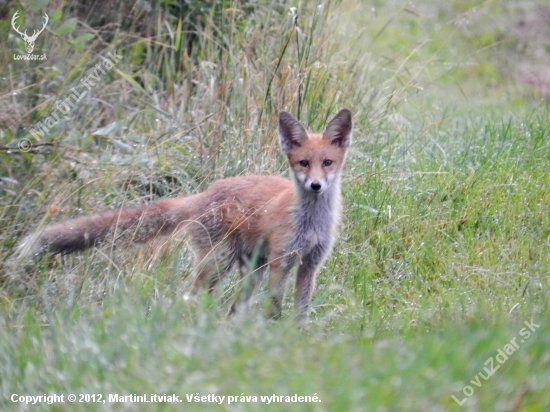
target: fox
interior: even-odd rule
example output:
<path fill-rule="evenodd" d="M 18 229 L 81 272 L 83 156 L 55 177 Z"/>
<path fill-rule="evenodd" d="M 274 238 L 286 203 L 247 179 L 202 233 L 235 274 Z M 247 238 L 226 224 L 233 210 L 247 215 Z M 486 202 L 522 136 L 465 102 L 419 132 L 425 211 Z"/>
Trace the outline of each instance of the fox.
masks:
<path fill-rule="evenodd" d="M 290 114 L 283 111 L 279 113 L 278 122 L 279 143 L 290 167 L 290 180 L 275 176 L 255 175 L 231 177 L 217 180 L 201 193 L 161 200 L 141 207 L 112 209 L 51 224 L 26 237 L 19 246 L 19 255 L 27 258 L 50 254 L 68 254 L 103 244 L 118 246 L 129 243 L 144 243 L 159 237 L 187 232 L 197 263 L 190 293 L 194 296 L 206 287 L 210 292 L 231 270 L 235 263 L 239 265 L 241 280 L 247 280 L 248 288 L 242 288 L 230 309 L 231 313 L 247 311 L 253 291 L 263 280 L 269 267 L 267 317 L 277 319 L 281 317 L 285 293 L 292 269 L 297 266 L 295 285 L 294 310 L 298 319 L 305 320 L 309 317 L 310 304 L 318 271 L 332 250 L 341 218 L 341 172 L 352 137 L 352 116 L 350 110 L 342 109 L 326 126 L 322 133 L 308 133 L 302 124 Z"/>

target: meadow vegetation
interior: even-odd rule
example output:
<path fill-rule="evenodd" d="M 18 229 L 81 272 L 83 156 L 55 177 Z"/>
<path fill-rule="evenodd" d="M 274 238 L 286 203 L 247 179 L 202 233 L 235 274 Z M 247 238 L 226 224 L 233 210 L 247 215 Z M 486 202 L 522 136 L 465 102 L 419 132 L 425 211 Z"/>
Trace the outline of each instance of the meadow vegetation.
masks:
<path fill-rule="evenodd" d="M 550 115 L 544 87 L 522 80 L 550 55 L 544 40 L 528 36 L 520 23 L 539 11 L 528 2 L 428 1 L 301 1 L 139 2 L 121 18 L 100 28 L 63 3 L 42 0 L 14 3 L 2 23 L 0 64 L 0 410 L 66 410 L 67 404 L 25 406 L 11 401 L 11 395 L 74 394 L 177 394 L 183 403 L 73 403 L 70 410 L 542 411 L 550 409 L 550 279 Z M 343 176 L 344 218 L 337 246 L 320 273 L 309 324 L 299 329 L 292 318 L 292 288 L 289 292 L 282 320 L 265 320 L 265 287 L 254 296 L 255 311 L 241 317 L 226 316 L 239 285 L 235 275 L 212 295 L 193 300 L 184 298 L 193 278 L 191 256 L 184 237 L 139 247 L 115 248 L 110 244 L 84 253 L 29 262 L 17 259 L 14 250 L 25 234 L 48 223 L 110 207 L 128 207 L 203 190 L 216 178 L 255 173 L 287 176 L 287 167 L 277 145 L 277 111 L 286 109 L 314 130 L 321 129 L 328 118 L 344 107 L 354 114 L 354 141 Z M 14 10 L 24 10 L 26 28 L 46 10 L 50 17 L 48 29 L 38 37 L 35 53 L 46 53 L 47 61 L 19 61 L 12 56 L 25 51 L 23 40 L 9 26 Z M 48 118 L 72 92 L 87 90 L 81 79 L 93 79 L 94 87 L 44 133 L 32 134 L 31 129 Z M 316 396 L 321 402 L 302 403 L 262 402 L 259 396 Z M 227 396 L 223 404 L 188 402 L 186 394 Z M 514 338 L 518 347 L 500 363 L 497 356 Z M 97 71 L 110 53 L 121 57 L 109 70 Z M 493 359 L 494 374 L 486 378 L 489 359 Z"/>

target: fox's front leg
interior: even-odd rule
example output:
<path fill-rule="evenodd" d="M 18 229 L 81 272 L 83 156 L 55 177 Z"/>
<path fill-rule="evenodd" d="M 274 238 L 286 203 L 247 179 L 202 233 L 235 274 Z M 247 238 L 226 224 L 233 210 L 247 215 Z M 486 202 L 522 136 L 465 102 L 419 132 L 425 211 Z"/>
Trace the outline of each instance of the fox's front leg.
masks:
<path fill-rule="evenodd" d="M 293 257 L 286 257 L 272 260 L 270 264 L 269 283 L 268 287 L 270 300 L 270 305 L 268 313 L 268 317 L 272 319 L 279 319 L 282 314 L 282 306 L 290 274 L 295 258 Z"/>
<path fill-rule="evenodd" d="M 328 252 L 326 248 L 321 245 L 317 245 L 310 253 L 304 256 L 298 269 L 296 280 L 295 303 L 295 308 L 296 314 L 299 320 L 305 320 L 308 316 L 310 302 L 315 285 L 316 275 Z"/>

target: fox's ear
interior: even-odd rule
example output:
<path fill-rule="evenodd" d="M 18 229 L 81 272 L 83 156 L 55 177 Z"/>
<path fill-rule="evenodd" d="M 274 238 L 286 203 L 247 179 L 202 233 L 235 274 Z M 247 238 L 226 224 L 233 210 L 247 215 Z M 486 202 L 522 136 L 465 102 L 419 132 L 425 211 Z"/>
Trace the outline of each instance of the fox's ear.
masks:
<path fill-rule="evenodd" d="M 309 138 L 306 131 L 298 120 L 296 120 L 293 116 L 286 112 L 280 112 L 279 117 L 279 137 L 281 146 L 284 152 L 287 152 L 300 145 Z"/>
<path fill-rule="evenodd" d="M 323 139 L 329 140 L 333 144 L 346 149 L 351 143 L 352 120 L 351 113 L 348 109 L 343 109 L 329 122 L 323 134 Z"/>

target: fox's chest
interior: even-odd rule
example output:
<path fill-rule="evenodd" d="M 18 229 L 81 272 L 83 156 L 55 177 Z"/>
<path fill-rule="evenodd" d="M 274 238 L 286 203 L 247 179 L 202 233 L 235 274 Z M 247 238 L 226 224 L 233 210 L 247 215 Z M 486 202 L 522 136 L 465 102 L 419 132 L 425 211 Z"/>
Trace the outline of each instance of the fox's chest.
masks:
<path fill-rule="evenodd" d="M 291 244 L 291 249 L 295 250 L 300 249 L 302 254 L 307 254 L 313 249 L 317 247 L 324 249 L 329 249 L 333 242 L 334 232 L 334 228 L 338 219 L 337 215 L 339 208 L 333 198 L 327 197 L 319 199 L 314 197 L 314 200 L 308 199 L 293 211 L 292 215 L 294 226 L 294 234 Z"/>
<path fill-rule="evenodd" d="M 312 249 L 319 247 L 323 249 L 328 249 L 332 245 L 333 239 L 333 231 L 335 222 L 334 218 L 331 217 L 320 220 L 314 219 L 298 222 L 291 244 L 291 249 L 300 250 L 302 255 L 308 254 Z"/>
<path fill-rule="evenodd" d="M 306 252 L 318 245 L 324 245 L 330 241 L 332 229 L 327 225 L 323 225 L 322 227 L 315 227 L 309 228 L 303 232 L 301 241 L 303 250 Z"/>

